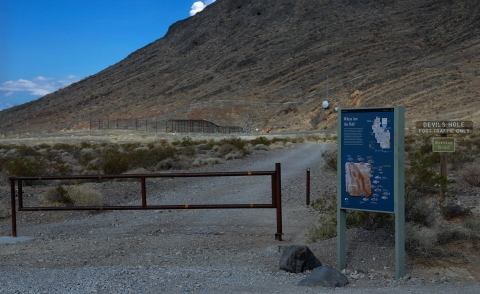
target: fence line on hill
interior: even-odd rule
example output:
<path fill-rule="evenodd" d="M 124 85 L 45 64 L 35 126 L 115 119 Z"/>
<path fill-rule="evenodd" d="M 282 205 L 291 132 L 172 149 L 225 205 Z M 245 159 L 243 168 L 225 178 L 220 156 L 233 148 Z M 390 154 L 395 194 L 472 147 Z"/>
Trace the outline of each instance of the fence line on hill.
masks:
<path fill-rule="evenodd" d="M 209 101 L 193 103 L 165 113 L 147 117 L 126 119 L 122 118 L 90 118 L 90 129 L 120 129 L 143 130 L 146 132 L 159 132 L 161 128 L 165 125 L 165 132 L 169 132 L 166 126 L 167 122 L 180 115 L 185 114 L 192 110 L 208 108 L 210 109 L 219 108 L 231 108 L 232 110 L 236 107 L 244 107 L 264 112 L 271 111 L 288 111 L 296 109 L 305 104 L 314 97 L 327 99 L 336 95 L 349 95 L 345 90 L 363 82 L 369 76 L 392 65 L 409 61 L 395 60 L 378 67 L 363 74 L 343 82 L 331 87 L 326 86 L 326 89 L 308 95 L 295 102 L 285 102 L 281 103 L 269 102 L 255 102 L 244 100 L 223 100 Z M 249 131 L 244 127 L 223 127 L 216 125 L 216 130 L 223 130 L 227 133 L 234 133 L 238 129 L 242 132 Z M 215 127 L 206 128 L 210 130 L 215 130 Z M 193 127 L 188 130 L 193 130 Z"/>

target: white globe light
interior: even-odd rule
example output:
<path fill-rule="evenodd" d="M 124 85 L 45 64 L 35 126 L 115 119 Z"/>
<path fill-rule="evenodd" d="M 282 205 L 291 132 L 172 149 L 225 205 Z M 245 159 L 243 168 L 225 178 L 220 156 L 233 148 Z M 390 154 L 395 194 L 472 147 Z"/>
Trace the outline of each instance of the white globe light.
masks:
<path fill-rule="evenodd" d="M 326 107 L 327 109 L 329 105 L 328 101 L 323 101 L 322 106 L 322 107 L 326 109 Z"/>

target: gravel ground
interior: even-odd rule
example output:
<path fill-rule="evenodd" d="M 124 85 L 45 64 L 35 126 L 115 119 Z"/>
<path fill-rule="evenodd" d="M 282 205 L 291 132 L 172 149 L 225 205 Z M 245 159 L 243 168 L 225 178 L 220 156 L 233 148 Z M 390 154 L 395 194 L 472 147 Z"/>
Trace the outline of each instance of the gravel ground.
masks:
<path fill-rule="evenodd" d="M 242 160 L 229 161 L 215 166 L 199 168 L 192 171 L 235 171 L 274 170 L 276 161 L 282 163 L 283 242 L 274 240 L 276 230 L 275 211 L 271 209 L 217 210 L 112 211 L 97 213 L 19 212 L 18 234 L 33 238 L 22 243 L 0 244 L 0 293 L 326 293 L 335 292 L 404 293 L 478 293 L 480 285 L 472 280 L 461 281 L 441 271 L 433 278 L 411 263 L 407 264 L 408 275 L 403 279 L 395 279 L 392 237 L 357 229 L 348 231 L 347 276 L 351 284 L 340 289 L 311 288 L 299 287 L 295 285 L 309 274 L 292 274 L 277 269 L 283 245 L 305 244 L 305 234 L 309 225 L 314 223 L 317 215 L 305 205 L 305 169 L 312 168 L 312 199 L 318 197 L 322 192 L 335 186 L 335 180 L 331 174 L 322 172 L 321 151 L 327 149 L 329 144 L 296 144 L 294 149 L 259 151 Z M 148 204 L 254 203 L 267 203 L 270 197 L 270 180 L 263 177 L 237 177 L 233 178 L 179 178 L 148 182 Z M 332 239 L 308 245 L 323 263 L 336 267 L 336 240 Z M 101 184 L 108 200 L 114 202 L 115 196 L 131 190 L 132 182 L 114 182 Z M 10 235 L 10 221 L 0 221 L 0 235 Z M 123 200 L 135 203 L 130 196 Z"/>

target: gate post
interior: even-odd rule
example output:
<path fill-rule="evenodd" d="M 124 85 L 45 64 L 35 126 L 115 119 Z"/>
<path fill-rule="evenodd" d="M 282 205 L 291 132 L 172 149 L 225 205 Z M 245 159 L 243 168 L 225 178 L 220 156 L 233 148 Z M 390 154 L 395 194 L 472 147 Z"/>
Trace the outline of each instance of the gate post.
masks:
<path fill-rule="evenodd" d="M 280 163 L 276 163 L 275 178 L 275 200 L 276 206 L 277 228 L 277 232 L 275 235 L 275 239 L 279 241 L 282 241 L 282 213 L 281 204 L 282 206 L 281 199 L 281 165 Z"/>
<path fill-rule="evenodd" d="M 17 237 L 16 220 L 16 211 L 15 192 L 15 181 L 12 179 L 10 179 L 11 187 L 11 201 L 12 227 L 12 237 Z"/>

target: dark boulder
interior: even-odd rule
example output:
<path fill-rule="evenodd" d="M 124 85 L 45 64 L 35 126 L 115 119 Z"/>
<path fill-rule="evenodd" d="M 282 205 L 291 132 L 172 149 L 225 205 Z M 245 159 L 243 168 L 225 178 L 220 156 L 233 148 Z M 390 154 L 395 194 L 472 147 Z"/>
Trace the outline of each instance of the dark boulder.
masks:
<path fill-rule="evenodd" d="M 322 265 L 321 263 L 315 256 L 307 246 L 303 245 L 292 245 L 284 248 L 281 258 L 279 263 L 280 269 L 290 272 L 295 273 L 303 272 L 307 270 L 311 270 Z"/>

